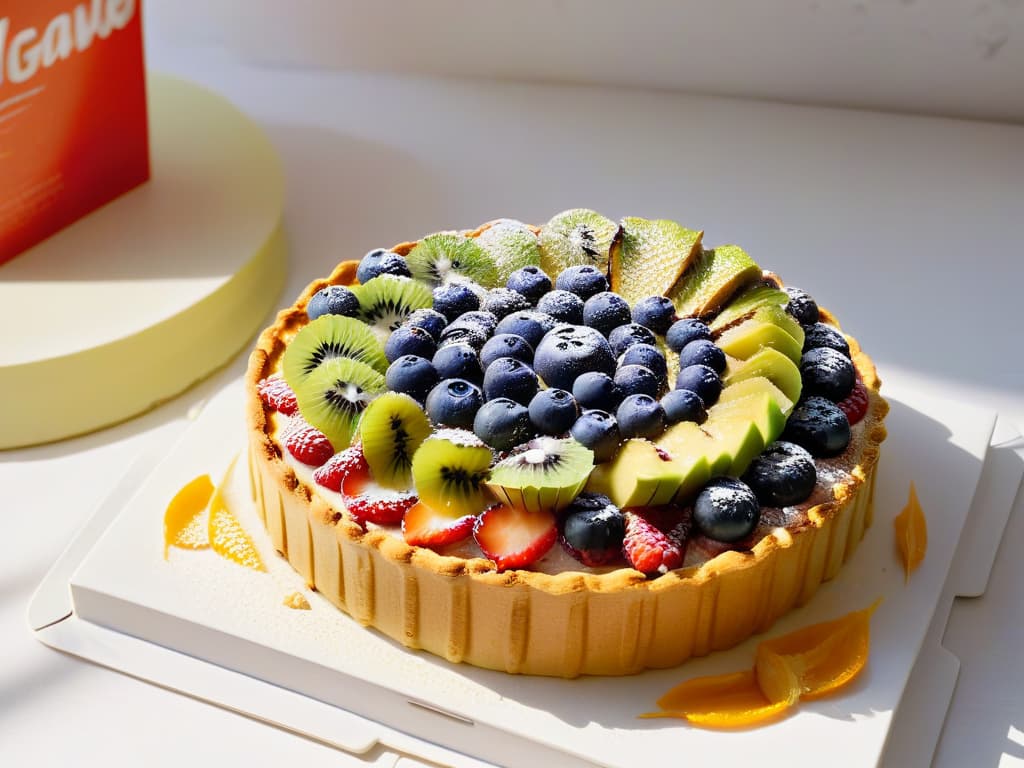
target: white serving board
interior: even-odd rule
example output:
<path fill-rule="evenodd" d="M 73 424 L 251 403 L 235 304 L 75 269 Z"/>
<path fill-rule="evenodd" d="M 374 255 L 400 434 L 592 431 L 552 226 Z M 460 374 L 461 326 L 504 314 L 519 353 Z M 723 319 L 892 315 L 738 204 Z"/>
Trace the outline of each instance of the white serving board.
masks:
<path fill-rule="evenodd" d="M 291 611 L 280 604 L 285 595 L 305 585 L 273 552 L 246 500 L 244 471 L 231 497 L 272 568 L 270 574 L 256 574 L 221 560 L 210 552 L 173 552 L 169 563 L 162 560 L 162 513 L 171 495 L 194 474 L 222 471 L 243 440 L 240 389 L 232 386 L 215 399 L 97 543 L 70 581 L 76 617 L 183 652 L 367 716 L 404 732 L 504 764 L 527 764 L 563 751 L 559 763 L 586 761 L 615 766 L 634 764 L 638 755 L 701 754 L 729 763 L 756 756 L 759 764 L 813 765 L 826 756 L 859 765 L 875 764 L 881 755 L 895 710 L 936 608 L 980 474 L 995 419 L 994 413 L 911 394 L 887 387 L 893 406 L 878 480 L 875 523 L 851 563 L 806 606 L 781 620 L 770 634 L 776 634 L 885 599 L 873 620 L 872 662 L 859 682 L 841 696 L 802 706 L 796 714 L 770 727 L 728 734 L 690 729 L 674 721 L 639 721 L 634 715 L 651 708 L 658 695 L 685 677 L 748 666 L 758 639 L 675 670 L 655 671 L 627 678 L 587 678 L 571 681 L 518 677 L 449 663 L 421 652 L 411 652 L 360 626 L 312 593 L 312 612 Z M 929 556 L 907 586 L 895 555 L 891 519 L 905 504 L 909 479 L 915 479 L 930 523 Z M 433 705 L 454 718 L 427 710 L 417 704 Z"/>

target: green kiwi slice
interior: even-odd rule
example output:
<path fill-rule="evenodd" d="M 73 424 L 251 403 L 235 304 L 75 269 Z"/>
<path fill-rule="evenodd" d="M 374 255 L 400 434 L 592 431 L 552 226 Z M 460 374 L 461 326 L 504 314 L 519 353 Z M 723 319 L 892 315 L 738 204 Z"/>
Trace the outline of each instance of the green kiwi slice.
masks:
<path fill-rule="evenodd" d="M 338 357 L 324 361 L 309 374 L 293 385 L 300 413 L 309 423 L 325 434 L 337 452 L 349 445 L 361 415 L 373 399 L 386 390 L 385 377 L 365 363 L 351 358 Z"/>
<path fill-rule="evenodd" d="M 413 277 L 435 286 L 458 279 L 474 282 L 486 288 L 496 287 L 500 284 L 498 272 L 493 259 L 477 242 L 460 234 L 450 233 L 436 233 L 423 238 L 409 253 L 406 258 Z"/>
<path fill-rule="evenodd" d="M 505 285 L 511 273 L 525 266 L 540 266 L 541 258 L 538 236 L 524 223 L 513 219 L 502 219 L 493 223 L 477 237 L 476 241 L 492 258 L 498 273 L 498 285 Z"/>
<path fill-rule="evenodd" d="M 412 312 L 418 309 L 432 307 L 433 299 L 431 289 L 422 282 L 405 277 L 386 274 L 382 274 L 357 287 L 355 292 L 360 305 L 359 319 L 369 326 L 383 346 L 391 332 L 399 327 Z"/>
<path fill-rule="evenodd" d="M 380 343 L 367 325 L 357 319 L 335 315 L 324 315 L 310 322 L 299 331 L 287 346 L 282 361 L 282 372 L 285 380 L 294 391 L 300 382 L 327 360 L 338 358 L 350 358 L 368 364 L 382 374 L 386 371 L 388 364 Z"/>
<path fill-rule="evenodd" d="M 594 266 L 604 273 L 608 273 L 609 249 L 619 225 L 591 209 L 571 209 L 555 215 L 541 230 L 539 237 L 542 269 L 553 278 L 568 267 L 588 265 Z"/>
<path fill-rule="evenodd" d="M 388 488 L 407 490 L 412 486 L 412 457 L 421 444 L 432 432 L 428 417 L 418 403 L 410 395 L 394 392 L 386 392 L 371 402 L 362 415 L 359 430 L 364 455 L 377 483 Z"/>
<path fill-rule="evenodd" d="M 413 457 L 411 469 L 417 493 L 421 502 L 434 511 L 455 517 L 478 514 L 488 505 L 488 499 L 484 485 L 492 458 L 491 450 L 470 431 L 458 429 L 441 429 L 422 442 Z"/>
<path fill-rule="evenodd" d="M 493 467 L 487 485 L 496 497 L 514 507 L 530 512 L 544 510 L 554 513 L 568 506 L 583 488 L 593 468 L 593 452 L 571 438 L 561 439 L 541 437 L 524 444 Z"/>

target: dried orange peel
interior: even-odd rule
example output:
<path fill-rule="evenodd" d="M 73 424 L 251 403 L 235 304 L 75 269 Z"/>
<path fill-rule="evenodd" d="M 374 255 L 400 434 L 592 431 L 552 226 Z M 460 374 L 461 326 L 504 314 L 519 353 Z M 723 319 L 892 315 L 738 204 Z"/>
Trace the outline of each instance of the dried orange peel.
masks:
<path fill-rule="evenodd" d="M 926 553 L 928 540 L 926 520 L 917 495 L 915 485 L 911 481 L 908 503 L 901 513 L 895 517 L 894 522 L 897 544 L 903 564 L 905 573 L 905 579 L 909 580 L 910 575 L 922 562 Z"/>
<path fill-rule="evenodd" d="M 210 542 L 201 516 L 205 510 L 214 491 L 214 486 L 208 474 L 204 474 L 193 479 L 179 490 L 169 503 L 164 515 L 164 557 L 166 561 L 171 546 L 188 549 L 204 549 L 210 547 Z"/>
<path fill-rule="evenodd" d="M 267 570 L 250 536 L 227 505 L 224 497 L 223 490 L 232 474 L 237 456 L 226 472 L 221 484 L 214 492 L 210 500 L 210 509 L 208 525 L 208 535 L 213 550 L 219 555 L 240 565 L 259 571 Z"/>
<path fill-rule="evenodd" d="M 662 711 L 642 714 L 642 718 L 678 717 L 700 727 L 724 729 L 761 725 L 781 717 L 801 700 L 812 700 L 838 691 L 856 678 L 867 664 L 870 636 L 870 618 L 878 604 L 877 600 L 872 606 L 831 621 L 813 625 L 759 644 L 753 669 L 688 680 L 670 690 L 656 702 Z"/>

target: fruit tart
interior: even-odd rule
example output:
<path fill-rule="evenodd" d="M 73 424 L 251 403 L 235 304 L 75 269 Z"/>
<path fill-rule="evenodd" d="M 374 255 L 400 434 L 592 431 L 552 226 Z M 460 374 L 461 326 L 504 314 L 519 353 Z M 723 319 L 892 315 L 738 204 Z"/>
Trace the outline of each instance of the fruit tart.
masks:
<path fill-rule="evenodd" d="M 804 602 L 848 560 L 871 522 L 874 479 L 887 409 L 872 361 L 811 296 L 764 270 L 739 246 L 704 247 L 703 233 L 670 221 L 627 217 L 616 223 L 593 211 L 574 208 L 538 228 L 512 220 L 497 220 L 472 231 L 438 233 L 339 264 L 330 276 L 313 282 L 258 340 L 247 371 L 248 455 L 254 498 L 274 546 L 318 592 L 357 621 L 406 645 L 450 660 L 513 673 L 561 676 L 628 674 L 731 647 Z"/>

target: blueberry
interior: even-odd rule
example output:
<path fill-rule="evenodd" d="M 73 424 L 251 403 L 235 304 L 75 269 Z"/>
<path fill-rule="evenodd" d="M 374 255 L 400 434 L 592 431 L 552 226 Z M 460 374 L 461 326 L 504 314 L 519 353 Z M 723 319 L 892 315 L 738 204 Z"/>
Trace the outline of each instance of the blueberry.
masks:
<path fill-rule="evenodd" d="M 618 449 L 621 439 L 620 432 L 615 418 L 608 412 L 601 410 L 594 409 L 584 411 L 573 425 L 570 431 L 573 438 L 580 443 L 594 452 L 595 462 L 600 463 L 608 461 L 614 456 Z"/>
<path fill-rule="evenodd" d="M 431 358 L 436 351 L 437 347 L 435 340 L 426 330 L 415 326 L 403 325 L 391 333 L 385 345 L 384 351 L 389 364 L 405 355 L 413 355 L 425 358 Z"/>
<path fill-rule="evenodd" d="M 565 290 L 575 294 L 585 301 L 593 295 L 608 290 L 608 281 L 604 274 L 592 265 L 571 266 L 559 274 L 555 282 L 555 288 Z"/>
<path fill-rule="evenodd" d="M 537 304 L 537 311 L 544 312 L 561 322 L 579 325 L 583 324 L 584 310 L 584 301 L 576 295 L 564 290 L 553 290 L 541 297 Z"/>
<path fill-rule="evenodd" d="M 479 309 L 480 299 L 474 290 L 467 283 L 452 283 L 438 287 L 433 290 L 433 309 L 441 313 L 451 322 L 463 313 Z"/>
<path fill-rule="evenodd" d="M 617 410 L 616 417 L 622 437 L 626 439 L 633 438 L 643 438 L 652 439 L 660 435 L 666 427 L 666 414 L 660 403 L 652 397 L 646 394 L 634 394 L 626 397 Z"/>
<path fill-rule="evenodd" d="M 454 343 L 438 349 L 433 358 L 432 363 L 440 379 L 464 379 L 479 385 L 483 380 L 483 370 L 476 350 L 470 345 L 463 343 Z"/>
<path fill-rule="evenodd" d="M 760 506 L 754 493 L 747 485 L 735 478 L 722 477 L 710 481 L 696 498 L 693 510 L 693 521 L 698 530 L 709 538 L 728 543 L 739 541 L 749 536 L 755 529 L 760 519 Z"/>
<path fill-rule="evenodd" d="M 567 552 L 587 566 L 600 566 L 616 560 L 620 557 L 625 531 L 625 518 L 621 511 L 607 496 L 582 492 L 565 511 L 560 528 L 560 541 Z"/>
<path fill-rule="evenodd" d="M 509 277 L 506 284 L 507 288 L 522 295 L 533 305 L 546 293 L 552 288 L 551 279 L 538 266 L 527 266 L 514 271 Z"/>
<path fill-rule="evenodd" d="M 767 447 L 764 452 L 754 459 L 742 477 L 743 481 L 753 490 L 761 504 L 766 506 L 783 507 L 801 503 L 809 497 L 815 487 L 817 476 L 813 458 L 807 450 L 793 443 L 782 441 L 776 441 Z"/>
<path fill-rule="evenodd" d="M 448 323 L 447 317 L 432 309 L 423 308 L 416 310 L 410 314 L 405 323 L 407 325 L 422 328 L 428 332 L 435 340 L 439 341 L 441 334 Z"/>
<path fill-rule="evenodd" d="M 598 371 L 610 374 L 615 370 L 615 360 L 608 342 L 597 330 L 584 326 L 564 325 L 548 333 L 535 348 L 534 367 L 547 386 L 571 390 L 577 377 L 588 371 Z"/>
<path fill-rule="evenodd" d="M 724 352 L 711 341 L 704 339 L 697 339 L 687 344 L 679 353 L 679 365 L 681 369 L 694 365 L 705 365 L 711 368 L 720 375 L 724 372 L 726 365 L 726 358 Z"/>
<path fill-rule="evenodd" d="M 537 376 L 533 369 L 521 361 L 511 357 L 503 357 L 495 360 L 486 368 L 483 383 L 483 390 L 488 400 L 502 397 L 511 399 L 523 405 L 527 405 L 540 388 Z"/>
<path fill-rule="evenodd" d="M 711 330 L 705 323 L 693 318 L 685 318 L 679 320 L 670 327 L 666 335 L 666 344 L 673 351 L 678 353 L 692 341 L 703 339 L 711 340 Z"/>
<path fill-rule="evenodd" d="M 657 398 L 661 387 L 661 382 L 656 375 L 647 368 L 640 365 L 625 365 L 618 368 L 614 376 L 614 382 L 626 397 L 639 394 L 647 395 L 652 398 Z"/>
<path fill-rule="evenodd" d="M 495 330 L 495 334 L 510 334 L 522 337 L 535 349 L 548 331 L 552 329 L 554 321 L 550 316 L 540 312 L 527 310 L 515 312 L 500 320 Z"/>
<path fill-rule="evenodd" d="M 477 436 L 495 450 L 506 451 L 532 438 L 534 433 L 527 408 L 521 404 L 506 398 L 496 398 L 484 403 L 477 412 L 473 424 L 473 430 Z"/>
<path fill-rule="evenodd" d="M 362 285 L 381 274 L 390 274 L 400 276 L 411 277 L 411 273 L 404 258 L 397 254 L 383 249 L 374 249 L 367 253 L 360 261 L 356 275 Z"/>
<path fill-rule="evenodd" d="M 307 305 L 307 314 L 310 320 L 327 314 L 354 317 L 358 314 L 360 306 L 358 300 L 353 292 L 344 286 L 328 286 L 315 293 L 310 299 Z"/>
<path fill-rule="evenodd" d="M 693 391 L 700 397 L 706 407 L 710 407 L 717 401 L 722 389 L 722 380 L 716 371 L 705 365 L 694 365 L 682 369 L 678 375 L 675 388 Z"/>
<path fill-rule="evenodd" d="M 609 412 L 615 412 L 624 397 L 623 392 L 614 381 L 612 377 L 605 373 L 592 371 L 584 373 L 577 377 L 573 385 L 572 393 L 582 409 L 597 409 Z"/>
<path fill-rule="evenodd" d="M 585 301 L 583 311 L 583 324 L 596 329 L 606 336 L 617 327 L 631 323 L 631 313 L 629 305 L 622 297 L 608 290 L 594 295 Z"/>
<path fill-rule="evenodd" d="M 700 424 L 706 420 L 707 415 L 703 401 L 695 392 L 687 389 L 675 389 L 664 396 L 661 401 L 669 423 L 676 423 L 686 421 L 694 422 Z"/>
<path fill-rule="evenodd" d="M 838 406 L 826 398 L 812 396 L 799 403 L 789 416 L 781 438 L 799 445 L 807 449 L 813 457 L 831 457 L 841 454 L 849 444 L 851 433 L 848 418 Z"/>
<path fill-rule="evenodd" d="M 664 296 L 652 296 L 640 300 L 632 309 L 632 320 L 658 334 L 666 334 L 674 322 L 676 315 L 675 307 L 671 300 Z"/>
<path fill-rule="evenodd" d="M 422 403 L 430 391 L 438 382 L 440 378 L 432 363 L 427 359 L 413 355 L 406 355 L 396 359 L 388 368 L 385 377 L 388 390 L 407 394 Z"/>
<path fill-rule="evenodd" d="M 818 395 L 826 397 L 834 402 L 839 402 L 848 396 L 853 388 L 856 377 L 854 367 L 850 359 L 834 349 L 825 347 L 808 350 L 801 358 L 800 367 L 804 395 Z"/>
<path fill-rule="evenodd" d="M 509 334 L 498 334 L 487 341 L 481 350 L 480 355 L 481 363 L 485 370 L 495 360 L 501 357 L 511 357 L 528 364 L 533 361 L 533 350 L 529 343 L 520 336 Z"/>
<path fill-rule="evenodd" d="M 529 403 L 529 411 L 530 419 L 537 431 L 542 434 L 555 435 L 561 435 L 568 432 L 579 416 L 580 411 L 577 403 L 571 393 L 561 389 L 546 389 L 538 392 Z"/>
<path fill-rule="evenodd" d="M 529 309 L 531 305 L 530 301 L 523 295 L 507 288 L 495 288 L 488 291 L 482 299 L 480 308 L 495 315 L 499 320 L 515 312 Z"/>
<path fill-rule="evenodd" d="M 480 328 L 484 332 L 487 337 L 493 334 L 498 322 L 498 318 L 492 313 L 482 310 L 474 310 L 459 315 L 454 322 L 457 323 L 467 323 L 475 325 Z"/>
<path fill-rule="evenodd" d="M 447 326 L 441 333 L 438 346 L 440 348 L 457 344 L 467 344 L 477 351 L 481 350 L 487 340 L 488 336 L 480 326 L 474 323 L 454 322 Z"/>
<path fill-rule="evenodd" d="M 819 321 L 819 309 L 814 299 L 800 288 L 789 287 L 784 290 L 789 295 L 789 300 L 785 310 L 796 319 L 803 326 L 809 326 Z"/>
<path fill-rule="evenodd" d="M 431 421 L 438 425 L 468 429 L 472 429 L 476 413 L 485 402 L 480 389 L 475 385 L 463 379 L 446 379 L 434 386 L 426 397 L 426 411 Z"/>
<path fill-rule="evenodd" d="M 621 357 L 628 348 L 636 344 L 643 344 L 656 345 L 656 339 L 653 333 L 643 326 L 636 323 L 628 323 L 612 330 L 608 337 L 613 354 L 617 358 Z"/>
<path fill-rule="evenodd" d="M 667 362 L 662 352 L 656 347 L 650 344 L 639 343 L 628 347 L 619 360 L 619 365 L 642 365 L 652 371 L 661 383 L 667 382 Z"/>
<path fill-rule="evenodd" d="M 829 348 L 833 349 L 850 358 L 849 344 L 842 333 L 835 328 L 826 324 L 819 322 L 805 328 L 805 336 L 803 348 L 804 352 L 818 348 Z"/>

